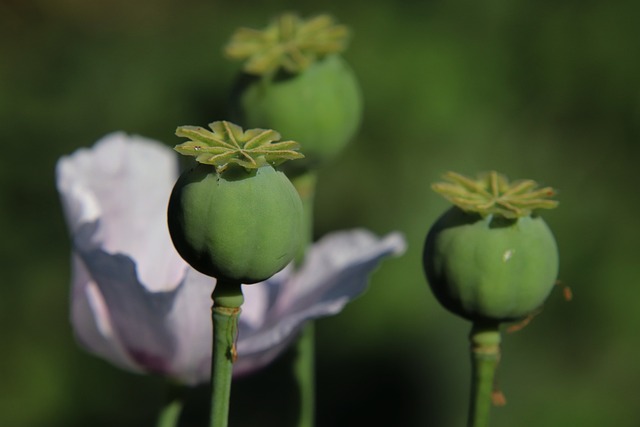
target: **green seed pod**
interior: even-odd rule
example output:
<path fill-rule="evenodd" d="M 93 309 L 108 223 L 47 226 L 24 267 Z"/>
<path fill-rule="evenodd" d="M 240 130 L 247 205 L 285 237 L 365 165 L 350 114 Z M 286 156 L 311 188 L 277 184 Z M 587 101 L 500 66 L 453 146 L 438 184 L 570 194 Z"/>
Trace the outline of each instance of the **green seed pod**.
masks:
<path fill-rule="evenodd" d="M 214 133 L 201 128 L 179 127 L 177 135 L 190 137 L 192 141 L 177 146 L 176 150 L 184 154 L 196 156 L 200 164 L 184 172 L 175 184 L 168 206 L 168 225 L 173 242 L 180 255 L 198 271 L 228 282 L 253 283 L 265 280 L 286 266 L 298 252 L 302 235 L 302 204 L 297 192 L 286 176 L 271 165 L 285 158 L 295 158 L 301 155 L 293 150 L 293 141 L 270 143 L 280 137 L 275 131 L 256 129 L 245 131 L 227 122 L 215 122 L 210 125 Z"/>
<path fill-rule="evenodd" d="M 312 168 L 332 158 L 341 151 L 354 136 L 360 122 L 361 112 L 361 104 L 360 93 L 354 75 L 343 59 L 336 55 L 332 55 L 312 64 L 305 72 L 295 75 L 287 75 L 268 81 L 262 78 L 253 76 L 243 76 L 235 88 L 232 107 L 234 116 L 242 123 L 250 127 L 266 127 L 278 129 L 289 137 L 303 142 L 306 161 L 292 164 L 296 167 Z"/>
<path fill-rule="evenodd" d="M 452 312 L 471 320 L 487 319 L 501 321 L 515 320 L 526 316 L 542 305 L 554 285 L 558 271 L 558 252 L 553 235 L 541 217 L 526 217 L 515 219 L 508 219 L 492 216 L 483 217 L 479 215 L 467 213 L 454 206 L 438 219 L 427 236 L 424 254 L 424 266 L 431 289 L 441 304 Z"/>
<path fill-rule="evenodd" d="M 225 50 L 230 58 L 247 60 L 233 91 L 231 99 L 231 111 L 234 118 L 247 127 L 264 127 L 277 129 L 285 136 L 301 142 L 305 155 L 305 161 L 287 164 L 286 169 L 307 170 L 332 158 L 345 146 L 356 133 L 362 114 L 362 103 L 360 89 L 354 74 L 351 69 L 338 52 L 345 48 L 348 31 L 344 26 L 335 25 L 330 17 L 323 15 L 305 22 L 293 14 L 284 14 L 263 31 L 238 30 Z"/>
<path fill-rule="evenodd" d="M 425 242 L 423 263 L 428 282 L 435 296 L 444 307 L 456 314 L 473 321 L 486 321 L 499 322 L 516 320 L 529 315 L 541 306 L 555 284 L 559 265 L 558 251 L 554 236 L 542 218 L 532 214 L 532 209 L 556 207 L 557 202 L 546 199 L 554 193 L 548 188 L 534 190 L 536 184 L 532 181 L 517 182 L 510 186 L 504 177 L 494 172 L 477 181 L 473 181 L 451 172 L 447 177 L 454 183 L 435 184 L 434 188 L 457 205 L 445 212 L 430 229 Z"/>
<path fill-rule="evenodd" d="M 267 165 L 251 171 L 238 167 L 232 167 L 220 174 L 210 165 L 199 164 L 181 175 L 173 190 L 168 207 L 169 229 L 175 246 L 181 256 L 200 272 L 217 278 L 244 283 L 254 283 L 267 279 L 287 265 L 297 253 L 302 224 L 302 205 L 296 190 L 284 174 Z"/>

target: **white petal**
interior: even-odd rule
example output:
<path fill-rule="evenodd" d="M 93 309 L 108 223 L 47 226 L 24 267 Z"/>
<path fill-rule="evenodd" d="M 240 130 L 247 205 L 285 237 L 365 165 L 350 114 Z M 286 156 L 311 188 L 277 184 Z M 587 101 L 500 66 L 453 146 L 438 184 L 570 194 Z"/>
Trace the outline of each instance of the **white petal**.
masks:
<path fill-rule="evenodd" d="M 136 261 L 138 275 L 145 286 L 152 290 L 166 290 L 174 288 L 184 275 L 185 265 L 171 243 L 166 222 L 166 207 L 171 190 L 177 177 L 177 155 L 169 148 L 155 141 L 122 133 L 115 133 L 106 136 L 89 149 L 80 149 L 72 155 L 59 160 L 56 171 L 58 189 L 61 195 L 66 218 L 71 233 L 75 234 L 83 224 L 97 221 L 97 227 L 90 243 L 113 254 L 120 253 L 127 255 Z"/>
<path fill-rule="evenodd" d="M 212 342 L 211 311 L 211 296 L 215 283 L 215 279 L 204 275 L 190 268 L 183 282 L 178 289 L 173 308 L 167 319 L 169 328 L 176 338 L 178 351 L 171 365 L 171 376 L 185 384 L 194 385 L 209 381 L 210 377 L 211 350 Z M 263 326 L 267 315 L 269 306 L 273 304 L 274 292 L 278 291 L 282 284 L 291 274 L 291 268 L 286 268 L 267 281 L 250 285 L 243 285 L 244 302 L 239 323 L 240 328 L 237 343 L 240 347 L 246 336 L 250 336 L 256 330 Z"/>
<path fill-rule="evenodd" d="M 401 234 L 397 233 L 392 233 L 381 239 L 369 231 L 361 229 L 346 232 L 335 232 L 327 235 L 310 248 L 302 268 L 286 286 L 276 308 L 276 313 L 284 313 L 292 311 L 298 308 L 308 307 L 321 300 L 328 300 L 347 296 L 352 299 L 357 296 L 365 290 L 370 275 L 382 259 L 389 256 L 402 254 L 406 249 L 406 244 Z"/>
<path fill-rule="evenodd" d="M 165 292 L 150 292 L 139 281 L 136 274 L 134 261 L 123 255 L 114 255 L 97 249 L 88 251 L 79 251 L 78 253 L 90 276 L 100 291 L 110 315 L 112 326 L 129 356 L 139 365 L 151 372 L 166 373 L 176 351 L 176 339 L 167 328 L 166 320 L 175 299 L 176 290 Z"/>
<path fill-rule="evenodd" d="M 77 339 L 87 350 L 99 356 L 124 369 L 136 372 L 143 371 L 127 354 L 113 326 L 108 308 L 98 288 L 89 275 L 81 260 L 75 254 L 72 259 L 73 272 L 71 298 L 71 322 Z"/>
<path fill-rule="evenodd" d="M 170 375 L 184 384 L 193 385 L 209 381 L 212 345 L 211 294 L 215 284 L 215 279 L 204 275 L 190 268 L 184 280 L 179 286 L 173 306 L 167 318 L 167 326 L 176 340 L 177 351 L 171 363 Z"/>
<path fill-rule="evenodd" d="M 371 273 L 385 257 L 401 254 L 407 247 L 401 234 L 393 233 L 381 240 L 366 230 L 355 230 L 348 232 L 341 232 L 328 235 L 312 246 L 300 271 L 285 283 L 273 307 L 269 312 L 265 325 L 259 330 L 253 331 L 238 342 L 238 361 L 233 372 L 246 373 L 264 366 L 286 348 L 304 323 L 309 320 L 338 313 L 351 300 L 365 291 Z"/>
<path fill-rule="evenodd" d="M 256 330 L 262 327 L 267 320 L 267 316 L 275 301 L 280 291 L 286 282 L 293 275 L 293 267 L 291 264 L 264 282 L 248 285 L 243 285 L 244 302 L 242 306 L 242 314 L 240 320 L 240 325 L 241 329 L 248 328 L 246 329 Z M 239 340 L 244 339 L 240 335 Z"/>

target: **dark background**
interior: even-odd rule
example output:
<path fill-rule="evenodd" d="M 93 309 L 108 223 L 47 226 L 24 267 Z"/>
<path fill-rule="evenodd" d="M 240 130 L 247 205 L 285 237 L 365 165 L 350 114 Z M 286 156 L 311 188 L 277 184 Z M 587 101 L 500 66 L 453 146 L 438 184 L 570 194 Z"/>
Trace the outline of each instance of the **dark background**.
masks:
<path fill-rule="evenodd" d="M 0 125 L 2 129 L 0 239 L 1 280 L 0 285 L 0 426 L 151 426 L 165 391 L 162 379 L 126 373 L 82 351 L 74 342 L 68 321 L 69 243 L 53 179 L 55 160 L 117 129 L 176 144 L 175 127 L 185 124 L 201 125 L 224 118 L 226 98 L 238 65 L 223 59 L 221 49 L 236 26 L 262 27 L 281 10 L 295 10 L 305 16 L 327 11 L 352 28 L 354 36 L 346 57 L 359 77 L 365 98 L 365 118 L 358 137 L 339 159 L 320 173 L 316 226 L 318 236 L 332 230 L 362 226 L 381 234 L 400 229 L 406 236 L 410 248 L 404 257 L 386 262 L 375 275 L 368 293 L 338 316 L 318 322 L 318 425 L 464 426 L 468 388 L 467 323 L 444 311 L 434 300 L 423 277 L 420 258 L 424 235 L 447 203 L 428 188 L 447 169 L 471 175 L 494 168 L 514 178 L 530 178 L 559 189 L 560 208 L 544 214 L 558 241 L 561 253 L 561 280 L 573 289 L 575 300 L 565 303 L 559 289 L 551 295 L 543 313 L 521 332 L 505 335 L 499 380 L 509 404 L 493 411 L 492 426 L 636 426 L 640 417 L 639 351 L 640 293 L 638 168 L 640 127 L 640 3 L 636 1 L 440 1 L 410 2 L 375 0 L 365 2 L 146 0 L 0 0 Z M 286 357 L 262 373 L 237 383 L 233 395 L 234 426 L 282 425 L 281 416 L 295 407 L 286 373 Z"/>

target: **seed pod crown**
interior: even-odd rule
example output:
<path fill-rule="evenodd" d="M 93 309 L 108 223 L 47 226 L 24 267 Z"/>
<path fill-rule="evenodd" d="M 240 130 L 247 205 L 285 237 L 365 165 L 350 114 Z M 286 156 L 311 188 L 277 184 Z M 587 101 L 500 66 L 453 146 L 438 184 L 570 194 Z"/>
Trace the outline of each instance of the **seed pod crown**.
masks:
<path fill-rule="evenodd" d="M 452 203 L 467 212 L 475 212 L 484 217 L 490 215 L 498 215 L 510 219 L 528 216 L 536 209 L 552 209 L 558 206 L 558 202 L 550 198 L 556 195 L 554 189 L 550 187 L 538 188 L 538 184 L 532 180 L 521 180 L 510 183 L 505 176 L 495 171 L 491 171 L 474 180 L 454 172 L 449 172 L 444 175 L 445 182 L 433 184 L 432 189 L 443 196 Z"/>
<path fill-rule="evenodd" d="M 249 74 L 260 75 L 270 74 L 281 68 L 290 73 L 295 74 L 302 71 L 319 58 L 332 53 L 338 53 L 345 50 L 349 33 L 347 26 L 335 24 L 333 18 L 328 15 L 320 15 L 305 21 L 293 13 L 285 13 L 278 17 L 264 30 L 258 30 L 247 28 L 240 28 L 233 35 L 224 52 L 230 59 L 245 60 L 243 71 Z"/>
<path fill-rule="evenodd" d="M 217 121 L 210 124 L 211 131 L 201 127 L 191 126 L 182 126 L 177 128 L 176 135 L 189 138 L 190 141 L 177 145 L 174 149 L 184 155 L 194 156 L 199 163 L 213 165 L 218 172 L 222 172 L 231 164 L 236 164 L 248 170 L 267 165 L 275 166 L 287 160 L 303 158 L 305 156 L 297 151 L 300 145 L 294 141 L 286 141 L 278 142 L 281 137 L 278 132 L 268 129 L 250 129 L 245 131 L 239 126 L 226 121 Z"/>

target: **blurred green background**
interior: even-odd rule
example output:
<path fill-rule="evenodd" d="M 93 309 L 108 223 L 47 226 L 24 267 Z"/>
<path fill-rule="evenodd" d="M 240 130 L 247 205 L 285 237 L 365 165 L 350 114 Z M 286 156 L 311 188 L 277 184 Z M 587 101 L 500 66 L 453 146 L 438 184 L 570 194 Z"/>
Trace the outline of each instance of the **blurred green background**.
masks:
<path fill-rule="evenodd" d="M 523 331 L 505 336 L 499 380 L 509 404 L 492 412 L 492 426 L 637 426 L 640 418 L 640 294 L 638 164 L 640 157 L 640 3 L 636 1 L 441 1 L 410 2 L 379 0 L 365 2 L 150 0 L 0 0 L 0 121 L 5 148 L 0 158 L 0 255 L 3 276 L 0 282 L 0 426 L 151 426 L 165 391 L 161 379 L 126 373 L 86 353 L 75 344 L 68 321 L 69 243 L 53 179 L 56 160 L 112 131 L 123 130 L 175 144 L 174 130 L 179 124 L 204 124 L 224 117 L 226 99 L 237 65 L 223 59 L 220 49 L 236 26 L 263 27 L 272 16 L 286 9 L 306 15 L 327 11 L 352 28 L 354 36 L 346 56 L 360 78 L 367 110 L 359 136 L 339 160 L 322 171 L 317 206 L 317 235 L 342 228 L 365 227 L 381 234 L 400 229 L 410 246 L 404 258 L 387 261 L 373 278 L 369 292 L 338 316 L 318 322 L 318 425 L 462 426 L 466 417 L 469 371 L 467 340 L 469 324 L 440 309 L 429 292 L 421 268 L 422 241 L 430 225 L 448 205 L 428 188 L 447 169 L 469 174 L 496 168 L 513 178 L 531 178 L 559 189 L 560 208 L 544 214 L 561 247 L 561 280 L 572 288 L 575 300 L 567 304 L 557 289 L 541 314 Z M 279 416 L 296 403 L 285 376 L 287 355 L 266 370 L 234 385 L 232 426 L 284 425 Z"/>

